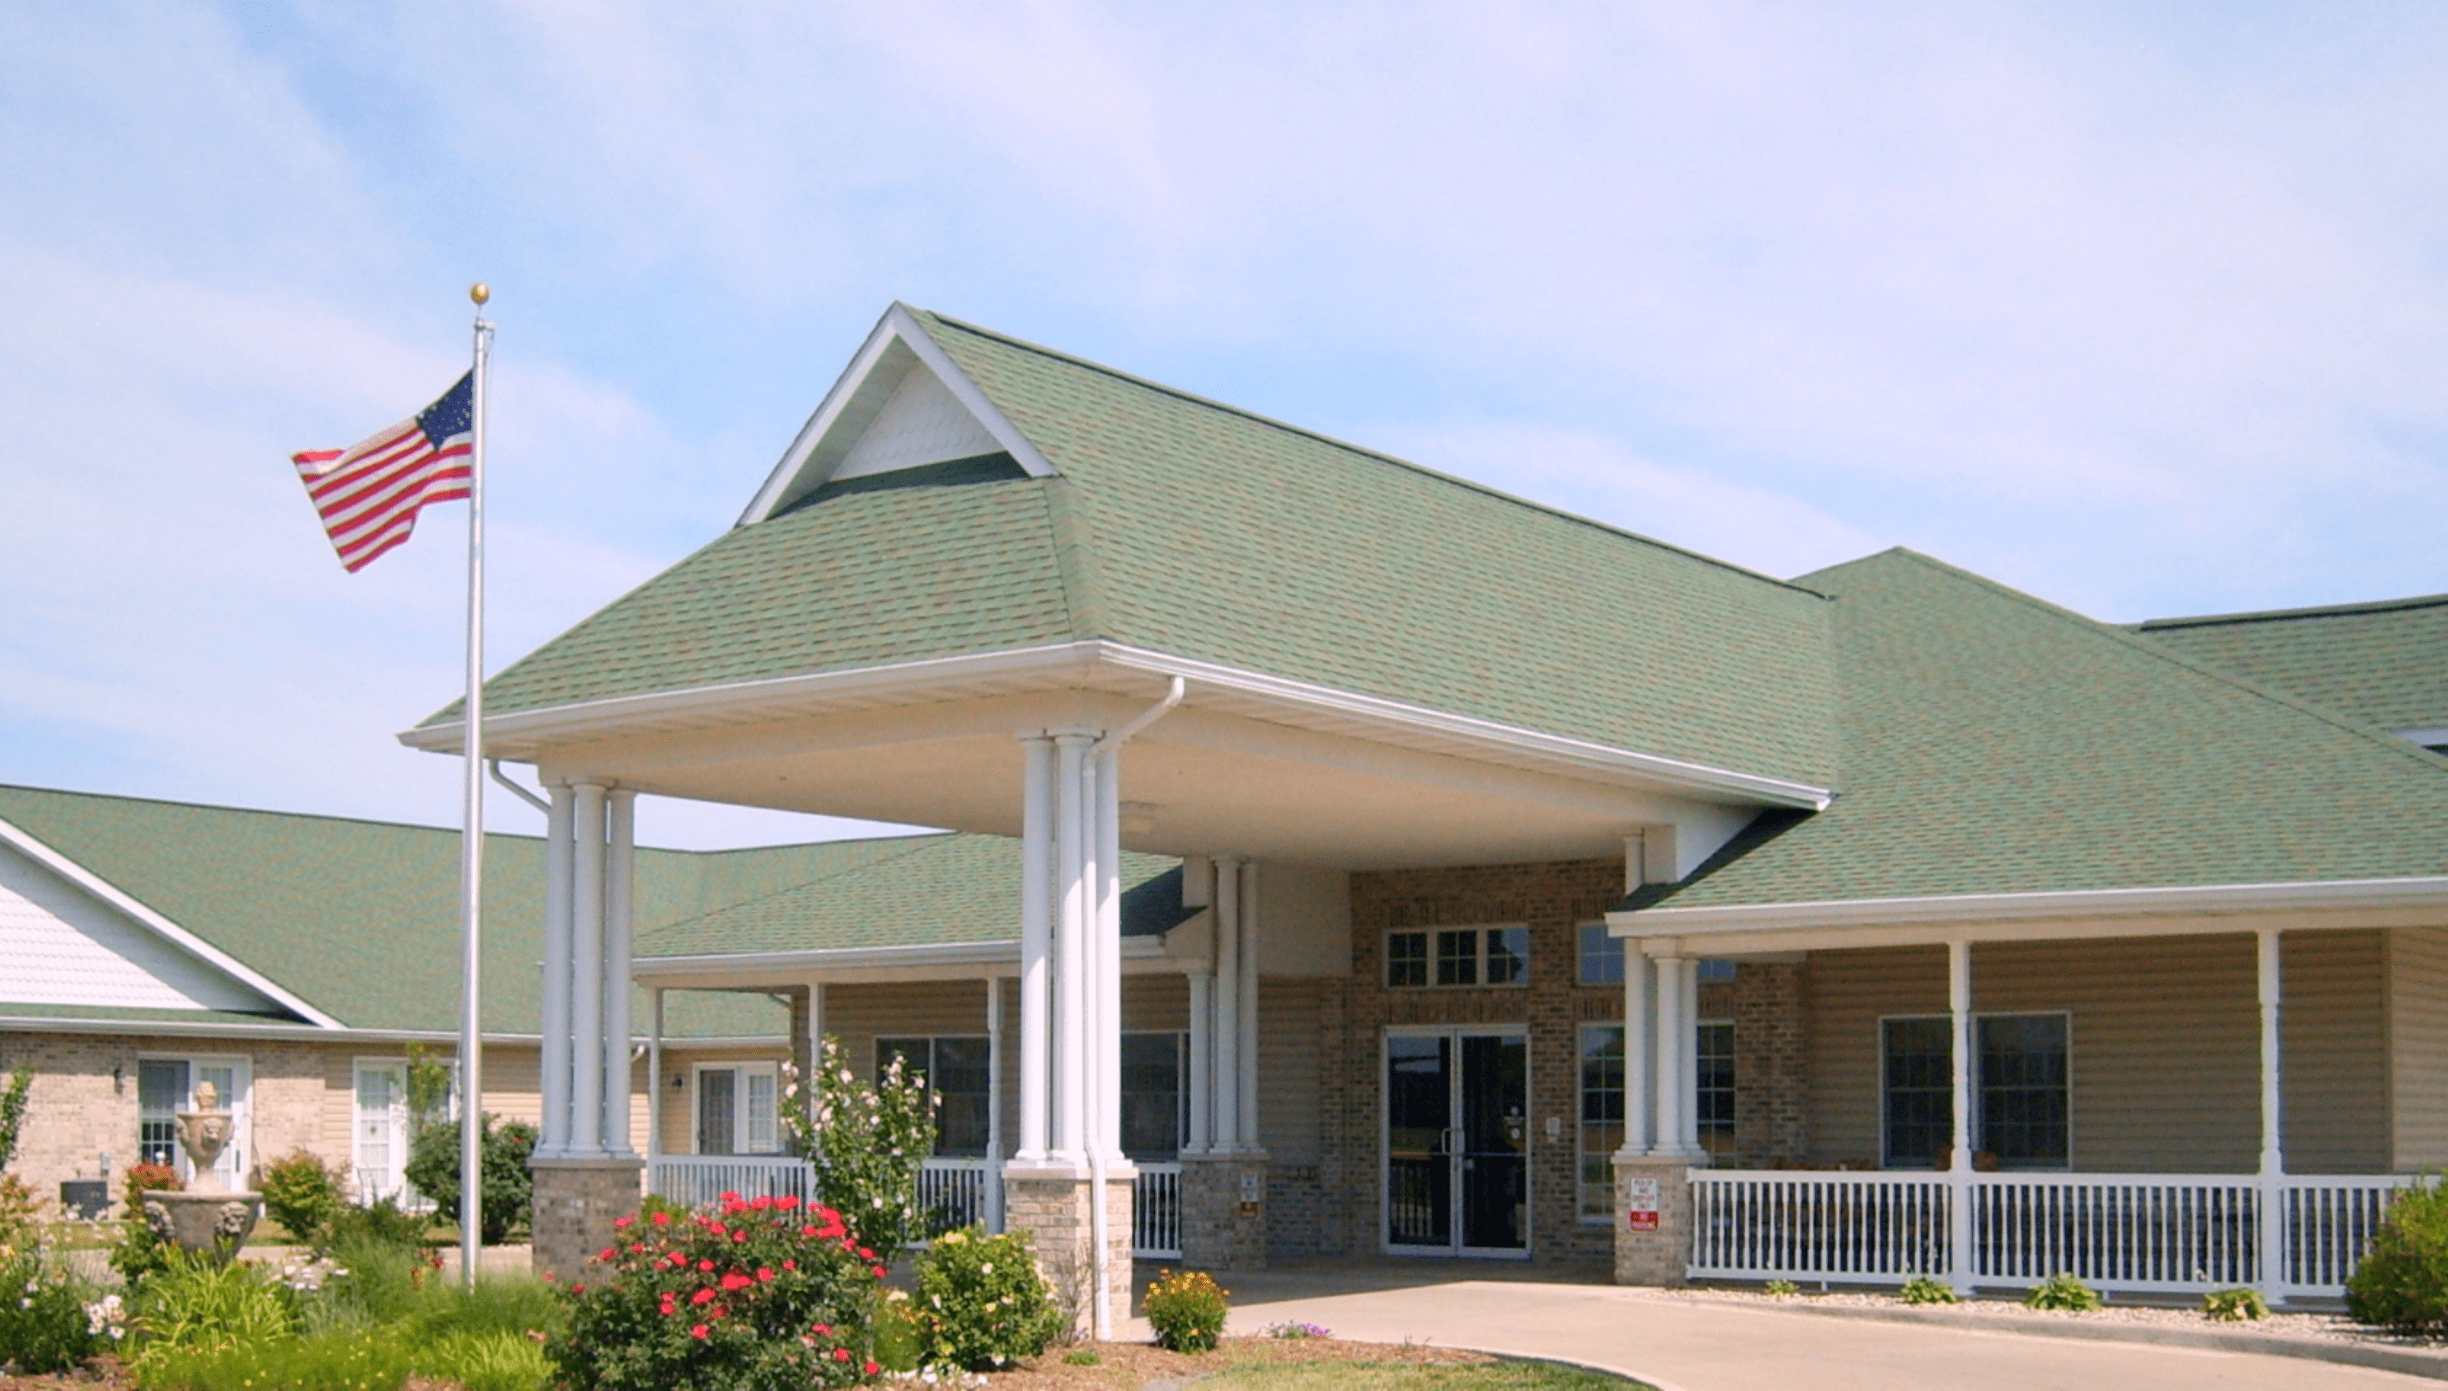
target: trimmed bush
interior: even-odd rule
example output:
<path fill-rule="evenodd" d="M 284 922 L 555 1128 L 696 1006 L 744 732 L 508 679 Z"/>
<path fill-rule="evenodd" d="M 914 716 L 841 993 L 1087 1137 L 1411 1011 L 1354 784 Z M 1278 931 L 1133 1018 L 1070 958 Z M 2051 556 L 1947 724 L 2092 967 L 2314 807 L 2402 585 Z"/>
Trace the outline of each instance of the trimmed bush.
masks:
<path fill-rule="evenodd" d="M 2346 1283 L 2347 1312 L 2357 1321 L 2412 1332 L 2433 1333 L 2448 1330 L 2448 1190 L 2436 1179 L 2406 1191 L 2392 1204 L 2359 1267 Z"/>
<path fill-rule="evenodd" d="M 922 1365 L 986 1372 L 1041 1353 L 1065 1327 L 1063 1316 L 1053 1303 L 1026 1232 L 989 1237 L 978 1227 L 944 1233 L 918 1261 L 914 1313 L 920 1333 L 919 1360 Z"/>
<path fill-rule="evenodd" d="M 495 1123 L 497 1118 L 488 1113 L 480 1119 L 482 1189 L 481 1236 L 486 1245 L 503 1243 L 513 1228 L 529 1223 L 532 1182 L 527 1165 L 538 1137 L 535 1128 L 523 1122 Z M 434 1217 L 445 1225 L 459 1222 L 460 1183 L 459 1177 L 460 1122 L 448 1121 L 428 1124 L 416 1134 L 404 1173 L 408 1181 L 435 1204 Z"/>
<path fill-rule="evenodd" d="M 2102 1297 L 2070 1272 L 2062 1272 L 2052 1276 L 2029 1292 L 2023 1302 L 2025 1307 L 2036 1310 L 2075 1312 L 2095 1311 L 2103 1306 Z"/>
<path fill-rule="evenodd" d="M 263 1167 L 258 1184 L 267 1214 L 305 1245 L 321 1245 L 326 1238 L 327 1229 L 345 1206 L 340 1177 L 319 1157 L 300 1149 Z"/>
<path fill-rule="evenodd" d="M 660 1391 L 677 1386 L 699 1391 L 761 1391 L 851 1384 L 880 1370 L 868 1341 L 884 1268 L 832 1209 L 787 1198 L 745 1201 L 729 1194 L 715 1211 L 677 1219 L 660 1213 L 643 1221 L 620 1219 L 615 1244 L 602 1250 L 587 1282 L 570 1288 L 568 1329 L 547 1349 L 563 1386 L 573 1391 Z"/>
<path fill-rule="evenodd" d="M 1959 1297 L 1951 1287 L 1929 1275 L 1913 1275 L 1897 1294 L 1900 1301 L 1909 1305 L 1955 1304 L 1960 1302 Z"/>
<path fill-rule="evenodd" d="M 1212 1350 L 1220 1338 L 1227 1317 L 1229 1292 L 1220 1287 L 1204 1272 L 1184 1271 L 1155 1280 L 1147 1289 L 1144 1300 L 1145 1313 L 1156 1334 L 1156 1344 L 1173 1352 L 1196 1353 Z"/>

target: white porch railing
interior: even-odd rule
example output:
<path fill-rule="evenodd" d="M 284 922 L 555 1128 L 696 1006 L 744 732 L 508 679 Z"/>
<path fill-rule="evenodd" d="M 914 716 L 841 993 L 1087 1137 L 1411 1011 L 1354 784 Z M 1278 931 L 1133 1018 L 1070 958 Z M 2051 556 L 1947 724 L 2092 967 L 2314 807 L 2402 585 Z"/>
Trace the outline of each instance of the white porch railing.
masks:
<path fill-rule="evenodd" d="M 1946 1174 L 1691 1170 L 1694 1217 L 1689 1273 L 1693 1278 L 1792 1279 L 1889 1283 L 1920 1274 L 1990 1286 L 2030 1285 L 2068 1270 L 2098 1290 L 2183 1293 L 2255 1284 L 2281 1295 L 2339 1295 L 2396 1192 L 2415 1182 L 2411 1176 L 2286 1177 L 2269 1192 L 2279 1221 L 2265 1224 L 2262 1180 L 2244 1175 L 1978 1174 L 1960 1185 L 1968 1212 L 1969 1243 L 1959 1270 L 1952 1235 L 1958 1182 Z M 2276 1245 L 2266 1273 L 2261 1255 L 2265 1233 Z"/>
<path fill-rule="evenodd" d="M 1181 1167 L 1179 1163 L 1138 1162 L 1133 1205 L 1133 1256 L 1137 1259 L 1181 1259 Z"/>
<path fill-rule="evenodd" d="M 649 1162 L 648 1191 L 656 1196 L 694 1207 L 716 1202 L 728 1191 L 747 1199 L 788 1196 L 806 1200 L 814 1195 L 813 1170 L 805 1161 L 794 1156 L 758 1155 L 706 1156 L 655 1155 Z"/>
<path fill-rule="evenodd" d="M 993 1211 L 989 1194 L 990 1185 L 999 1183 L 999 1166 L 983 1158 L 933 1158 L 923 1160 L 918 1174 L 917 1202 L 924 1232 L 929 1237 L 972 1225 L 992 1225 Z"/>

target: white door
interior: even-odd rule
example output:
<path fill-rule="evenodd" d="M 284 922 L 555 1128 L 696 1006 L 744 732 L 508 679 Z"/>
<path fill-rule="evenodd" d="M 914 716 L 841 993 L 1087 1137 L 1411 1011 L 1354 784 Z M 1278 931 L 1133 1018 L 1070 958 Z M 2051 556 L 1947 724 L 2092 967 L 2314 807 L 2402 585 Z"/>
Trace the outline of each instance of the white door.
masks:
<path fill-rule="evenodd" d="M 359 1201 L 369 1203 L 386 1197 L 399 1202 L 405 1195 L 404 1166 L 407 1160 L 406 1069 L 403 1062 L 358 1060 L 355 1066 L 355 1086 L 352 1163 Z"/>
<path fill-rule="evenodd" d="M 193 1109 L 204 1083 L 214 1087 L 217 1107 L 232 1113 L 232 1139 L 210 1169 L 224 1187 L 233 1191 L 248 1189 L 247 1179 L 253 1168 L 251 1121 L 251 1067 L 246 1058 L 196 1058 L 189 1063 L 190 1082 L 184 1109 Z M 182 1145 L 178 1161 L 181 1174 L 193 1187 L 195 1177 Z"/>

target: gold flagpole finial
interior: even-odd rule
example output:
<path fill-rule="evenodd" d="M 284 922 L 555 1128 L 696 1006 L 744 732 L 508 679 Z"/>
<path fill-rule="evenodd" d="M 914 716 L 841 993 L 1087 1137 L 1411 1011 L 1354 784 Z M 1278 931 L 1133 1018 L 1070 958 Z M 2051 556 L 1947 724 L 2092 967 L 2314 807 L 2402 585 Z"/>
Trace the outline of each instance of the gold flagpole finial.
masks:
<path fill-rule="evenodd" d="M 480 307 L 488 302 L 491 294 L 489 286 L 481 281 L 470 287 L 469 296 L 473 303 Z"/>

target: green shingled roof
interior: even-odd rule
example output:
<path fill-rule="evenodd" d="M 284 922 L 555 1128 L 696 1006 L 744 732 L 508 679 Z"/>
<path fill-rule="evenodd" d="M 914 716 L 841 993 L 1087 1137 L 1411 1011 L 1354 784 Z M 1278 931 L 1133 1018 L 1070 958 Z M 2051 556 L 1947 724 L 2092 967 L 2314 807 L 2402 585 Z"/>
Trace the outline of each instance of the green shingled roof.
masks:
<path fill-rule="evenodd" d="M 0 786 L 0 817 L 345 1025 L 372 1029 L 453 1031 L 457 1025 L 459 837 L 457 831 L 376 822 Z M 704 853 L 640 848 L 635 909 L 640 932 L 773 894 L 779 889 L 896 855 L 910 838 Z M 485 1028 L 492 1032 L 534 1032 L 539 1028 L 543 846 L 537 837 L 489 834 L 485 899 Z M 690 996 L 673 1000 L 666 1014 L 675 1037 L 778 1033 L 772 1006 L 759 998 Z M 7 1004 L 5 978 L 0 976 L 0 1017 L 34 1008 Z M 121 1014 L 79 1008 L 78 1017 L 119 1018 Z M 171 1013 L 194 1021 L 214 1016 L 198 1011 Z"/>
<path fill-rule="evenodd" d="M 1899 897 L 2448 875 L 2448 761 L 2362 725 L 2228 675 L 2112 625 L 2101 624 L 1908 551 L 1895 550 L 1803 577 L 1833 595 L 1845 779 L 1833 807 L 1816 815 L 1771 814 L 1685 884 L 1641 894 L 1625 906 L 1705 907 Z"/>
<path fill-rule="evenodd" d="M 2136 630 L 2161 645 L 2367 723 L 2389 729 L 2448 727 L 2448 594 L 2391 601 L 2283 611 L 2149 620 Z"/>
<path fill-rule="evenodd" d="M 504 671 L 488 684 L 489 709 L 503 713 L 602 698 L 1097 638 L 1625 748 L 1823 785 L 1833 777 L 1826 601 L 1809 591 L 931 314 L 918 323 L 1059 472 L 1053 479 L 1011 479 L 1007 471 L 966 469 L 822 497 L 724 536 Z"/>

